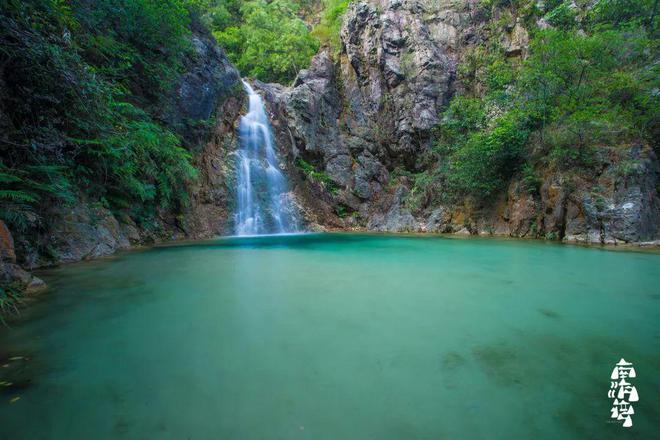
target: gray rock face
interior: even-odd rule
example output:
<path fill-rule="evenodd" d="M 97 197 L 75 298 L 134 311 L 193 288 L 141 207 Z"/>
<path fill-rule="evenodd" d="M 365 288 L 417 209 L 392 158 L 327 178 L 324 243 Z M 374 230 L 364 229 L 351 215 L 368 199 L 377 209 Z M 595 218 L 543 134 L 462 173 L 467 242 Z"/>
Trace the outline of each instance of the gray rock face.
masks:
<path fill-rule="evenodd" d="M 460 44 L 458 38 L 470 12 L 463 11 L 467 4 L 446 4 L 435 2 L 393 0 L 373 4 L 362 2 L 353 3 L 347 11 L 341 33 L 349 68 L 353 70 L 355 81 L 347 81 L 348 93 L 356 95 L 355 110 L 377 121 L 387 106 L 387 116 L 398 142 L 395 147 L 395 152 L 405 153 L 420 147 L 413 138 L 413 134 L 431 129 L 439 122 L 439 111 L 450 98 L 456 62 L 455 52 Z"/>
<path fill-rule="evenodd" d="M 56 260 L 63 262 L 72 262 L 109 255 L 120 249 L 125 249 L 129 247 L 130 243 L 116 218 L 108 211 L 102 208 L 91 209 L 86 203 L 66 208 L 62 208 L 54 215 L 55 221 L 49 233 L 48 244 Z"/>
<path fill-rule="evenodd" d="M 327 174 L 340 185 L 349 185 L 351 180 L 351 155 L 344 135 L 338 125 L 342 109 L 342 101 L 335 82 L 336 72 L 335 67 L 327 52 L 321 52 L 313 58 L 310 69 L 301 71 L 296 80 L 293 89 L 281 91 L 285 109 L 283 125 L 289 127 L 296 152 L 309 162 L 315 164 L 322 163 Z"/>
<path fill-rule="evenodd" d="M 496 34 L 489 31 L 487 19 L 477 0 L 364 0 L 351 3 L 345 15 L 341 32 L 342 49 L 338 57 L 332 57 L 323 49 L 313 60 L 309 69 L 301 71 L 291 88 L 273 85 L 262 85 L 282 156 L 287 158 L 290 178 L 298 183 L 296 191 L 306 208 L 310 222 L 349 228 L 359 227 L 381 231 L 423 231 L 539 237 L 591 243 L 615 243 L 651 240 L 660 236 L 660 207 L 658 201 L 658 160 L 649 147 L 622 148 L 603 160 L 597 175 L 578 177 L 558 171 L 544 171 L 539 193 L 529 191 L 523 183 L 515 180 L 489 206 L 477 207 L 465 203 L 441 207 L 435 201 L 413 209 L 408 204 L 405 187 L 412 188 L 412 180 L 399 181 L 391 174 L 395 169 L 415 173 L 425 169 L 421 159 L 430 147 L 431 130 L 440 123 L 439 117 L 455 91 L 463 87 L 455 81 L 457 67 L 469 49 L 495 37 L 509 57 L 526 57 L 530 35 L 518 19 Z M 333 193 L 320 189 L 298 172 L 294 166 L 297 158 L 301 158 L 329 177 L 337 186 Z M 634 173 L 621 178 L 619 168 L 622 161 L 637 163 Z M 615 157 L 624 150 L 629 157 Z"/>
<path fill-rule="evenodd" d="M 194 52 L 184 58 L 184 71 L 180 77 L 178 83 L 165 104 L 164 111 L 164 120 L 191 146 L 200 142 L 208 133 L 208 129 L 198 127 L 200 122 L 209 121 L 220 104 L 240 87 L 240 76 L 235 67 L 231 64 L 213 38 L 199 23 L 193 21 L 192 28 L 191 42 Z"/>
<path fill-rule="evenodd" d="M 474 34 L 470 19 L 474 6 L 468 1 L 448 2 L 409 0 L 405 1 L 365 2 L 350 3 L 341 32 L 342 51 L 336 63 L 325 49 L 315 56 L 309 68 L 300 72 L 292 88 L 262 86 L 271 114 L 278 143 L 289 157 L 292 170 L 297 158 L 301 158 L 334 181 L 340 191 L 328 205 L 345 205 L 368 216 L 375 206 L 382 206 L 379 198 L 396 199 L 389 196 L 389 171 L 397 167 L 413 171 L 417 169 L 418 157 L 429 148 L 431 130 L 439 121 L 438 116 L 451 97 L 459 48 Z"/>
<path fill-rule="evenodd" d="M 18 283 L 26 294 L 35 294 L 45 289 L 47 286 L 45 282 L 39 278 L 31 274 L 16 264 L 12 263 L 4 263 L 0 261 L 0 281 L 11 283 Z"/>
<path fill-rule="evenodd" d="M 470 19 L 473 8 L 469 2 L 407 1 L 362 2 L 350 3 L 341 32 L 342 52 L 336 64 L 325 49 L 314 57 L 309 68 L 300 72 L 292 88 L 272 88 L 266 97 L 273 109 L 277 134 L 295 158 L 299 156 L 329 176 L 337 185 L 368 203 L 377 199 L 388 185 L 388 169 L 399 167 L 414 170 L 419 156 L 428 148 L 430 131 L 439 121 L 439 115 L 453 93 L 453 82 L 459 49 L 473 32 Z"/>
<path fill-rule="evenodd" d="M 419 158 L 430 146 L 430 130 L 439 123 L 439 115 L 453 93 L 455 71 L 461 49 L 474 41 L 474 23 L 480 21 L 475 2 L 463 1 L 456 2 L 425 0 L 393 0 L 351 3 L 345 15 L 341 33 L 342 51 L 336 62 L 324 49 L 314 57 L 309 68 L 300 72 L 292 88 L 275 87 L 271 85 L 261 87 L 269 106 L 278 143 L 293 164 L 298 157 L 313 165 L 317 171 L 325 173 L 340 189 L 326 204 L 333 210 L 344 205 L 360 213 L 366 223 L 375 211 L 383 215 L 391 210 L 383 204 L 398 200 L 390 183 L 389 172 L 396 168 L 417 172 Z"/>
<path fill-rule="evenodd" d="M 383 213 L 377 213 L 370 218 L 368 225 L 368 229 L 381 232 L 414 232 L 422 230 L 422 228 L 409 210 L 403 206 L 403 200 L 408 192 L 407 187 L 399 186 L 389 202 L 387 211 Z"/>
<path fill-rule="evenodd" d="M 637 146 L 630 149 L 625 158 L 620 158 L 618 163 L 610 163 L 594 185 L 585 185 L 577 190 L 567 206 L 565 240 L 579 242 L 612 244 L 649 241 L 656 239 L 660 234 L 660 205 L 657 189 L 660 172 L 657 158 L 651 149 Z M 633 162 L 632 170 L 622 176 L 620 171 L 620 162 Z M 593 191 L 595 186 L 599 191 Z"/>

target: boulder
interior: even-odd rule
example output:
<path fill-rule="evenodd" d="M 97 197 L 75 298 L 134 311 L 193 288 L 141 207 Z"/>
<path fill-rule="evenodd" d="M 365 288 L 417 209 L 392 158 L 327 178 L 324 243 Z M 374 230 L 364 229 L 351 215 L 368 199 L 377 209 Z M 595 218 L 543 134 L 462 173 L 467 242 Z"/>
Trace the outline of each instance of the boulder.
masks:
<path fill-rule="evenodd" d="M 0 261 L 4 262 L 15 263 L 16 261 L 16 256 L 14 246 L 14 241 L 12 236 L 9 230 L 4 221 L 0 220 Z"/>

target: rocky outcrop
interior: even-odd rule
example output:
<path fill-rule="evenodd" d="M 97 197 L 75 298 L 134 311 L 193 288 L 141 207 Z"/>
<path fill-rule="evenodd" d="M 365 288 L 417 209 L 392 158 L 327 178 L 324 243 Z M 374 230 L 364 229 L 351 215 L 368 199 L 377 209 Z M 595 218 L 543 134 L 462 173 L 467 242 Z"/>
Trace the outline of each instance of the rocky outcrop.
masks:
<path fill-rule="evenodd" d="M 163 106 L 163 118 L 174 131 L 178 133 L 190 147 L 197 147 L 209 138 L 210 129 L 215 125 L 215 116 L 223 117 L 223 110 L 218 107 L 227 99 L 241 92 L 239 72 L 231 63 L 205 27 L 195 19 L 191 24 L 192 31 L 191 42 L 193 53 L 185 57 L 183 61 L 184 69 L 177 84 Z"/>
<path fill-rule="evenodd" d="M 579 182 L 575 190 L 567 197 L 563 238 L 568 241 L 611 244 L 647 241 L 657 239 L 660 235 L 660 203 L 658 195 L 658 183 L 660 175 L 660 168 L 657 157 L 651 149 L 638 146 L 633 146 L 625 152 L 625 157 L 616 157 L 616 151 L 604 171 L 594 182 Z"/>
<path fill-rule="evenodd" d="M 233 156 L 237 143 L 237 124 L 245 103 L 243 93 L 236 92 L 228 97 L 217 110 L 217 116 L 210 136 L 195 159 L 195 165 L 200 174 L 191 194 L 191 206 L 184 217 L 182 227 L 187 237 L 194 238 L 208 238 L 216 235 L 229 233 L 228 222 L 229 214 L 233 209 L 232 196 L 231 192 L 234 187 L 233 176 L 234 161 Z"/>
<path fill-rule="evenodd" d="M 438 124 L 440 111 L 451 97 L 458 50 L 469 33 L 470 5 L 466 2 L 447 3 L 443 2 L 392 0 L 372 3 L 356 2 L 348 9 L 342 30 L 343 53 L 345 60 L 342 69 L 347 95 L 352 98 L 348 103 L 352 111 L 371 121 L 377 121 L 380 128 L 386 130 L 396 142 L 388 146 L 388 153 L 399 160 L 411 162 L 411 157 L 422 150 L 427 140 L 428 131 Z"/>
<path fill-rule="evenodd" d="M 292 88 L 261 86 L 270 109 L 277 140 L 290 168 L 294 171 L 296 160 L 300 158 L 328 176 L 337 185 L 333 194 L 322 197 L 316 192 L 310 197 L 308 188 L 296 191 L 303 200 L 311 199 L 316 207 L 307 220 L 335 227 L 366 227 L 371 229 L 396 231 L 419 229 L 411 214 L 401 203 L 402 193 L 390 184 L 390 171 L 399 168 L 414 171 L 419 169 L 421 159 L 430 146 L 430 132 L 439 122 L 439 115 L 454 92 L 454 79 L 461 48 L 476 41 L 476 23 L 482 23 L 475 2 L 444 2 L 391 0 L 380 2 L 357 2 L 350 5 L 345 17 L 341 33 L 342 49 L 338 61 L 325 49 L 315 56 L 309 68 L 300 72 Z"/>
<path fill-rule="evenodd" d="M 577 242 L 614 244 L 652 240 L 660 236 L 660 205 L 658 201 L 658 160 L 651 148 L 642 145 L 606 150 L 595 175 L 580 176 L 558 170 L 538 170 L 543 177 L 538 190 L 530 190 L 522 181 L 514 179 L 505 192 L 486 206 L 477 207 L 461 202 L 446 207 L 433 202 L 415 206 L 412 180 L 396 176 L 422 171 L 430 145 L 432 129 L 440 123 L 439 117 L 454 93 L 464 87 L 456 79 L 456 71 L 469 49 L 495 37 L 508 57 L 526 57 L 529 35 L 520 19 L 511 19 L 500 32 L 493 34 L 488 25 L 490 20 L 477 1 L 371 0 L 350 3 L 341 32 L 342 49 L 338 56 L 331 56 L 326 48 L 314 57 L 309 68 L 300 72 L 291 88 L 263 84 L 258 87 L 265 96 L 282 156 L 286 158 L 292 181 L 300 182 L 295 190 L 306 209 L 307 221 L 331 228 L 355 228 L 394 232 L 413 231 L 539 237 Z M 295 165 L 300 158 L 336 183 L 332 191 L 314 184 Z"/>
<path fill-rule="evenodd" d="M 332 196 L 305 196 L 305 191 L 297 191 L 303 199 L 313 199 L 324 213 L 315 216 L 320 223 L 391 231 L 419 229 L 411 213 L 402 204 L 402 191 L 391 186 L 390 172 L 398 168 L 413 171 L 419 170 L 421 159 L 429 148 L 431 131 L 439 122 L 439 115 L 453 94 L 455 73 L 462 48 L 477 41 L 477 29 L 483 22 L 475 2 L 443 2 L 412 0 L 392 0 L 377 2 L 356 2 L 349 5 L 341 32 L 342 50 L 337 60 L 325 49 L 315 56 L 309 68 L 300 72 L 292 88 L 262 86 L 270 110 L 279 144 L 294 171 L 295 161 L 300 158 L 328 176 L 337 186 Z"/>
<path fill-rule="evenodd" d="M 282 149 L 295 159 L 299 157 L 330 177 L 339 189 L 330 202 L 335 211 L 354 213 L 367 220 L 389 187 L 389 171 L 399 167 L 415 171 L 423 154 L 429 147 L 431 130 L 439 121 L 439 115 L 453 93 L 455 72 L 461 47 L 476 39 L 474 22 L 479 22 L 478 9 L 470 2 L 450 2 L 392 0 L 380 2 L 355 2 L 349 6 L 341 32 L 342 50 L 338 63 L 325 49 L 314 57 L 309 68 L 300 72 L 292 88 L 273 88 L 267 93 L 278 138 L 283 145 Z M 325 217 L 326 221 L 336 222 L 336 218 Z"/>
<path fill-rule="evenodd" d="M 17 264 L 13 238 L 9 230 L 4 222 L 0 219 L 0 285 L 4 289 L 6 285 L 18 285 L 17 288 L 22 289 L 29 294 L 37 293 L 43 290 L 46 286 L 44 281 L 28 272 Z M 6 294 L 3 289 L 2 295 Z"/>

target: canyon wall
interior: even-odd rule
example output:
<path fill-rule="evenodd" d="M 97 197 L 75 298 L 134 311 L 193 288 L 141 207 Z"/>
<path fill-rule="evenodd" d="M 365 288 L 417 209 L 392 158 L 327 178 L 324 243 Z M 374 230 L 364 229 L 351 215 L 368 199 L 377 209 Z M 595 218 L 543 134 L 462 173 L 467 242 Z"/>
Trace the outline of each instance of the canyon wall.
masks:
<path fill-rule="evenodd" d="M 258 84 L 270 104 L 271 113 L 280 147 L 285 155 L 310 223 L 331 228 L 351 228 L 393 232 L 441 232 L 547 238 L 575 242 L 611 244 L 654 240 L 660 237 L 660 205 L 658 195 L 659 162 L 652 149 L 643 143 L 598 149 L 600 167 L 594 175 L 584 176 L 550 169 L 543 173 L 538 194 L 530 194 L 515 176 L 507 189 L 486 203 L 476 205 L 467 201 L 444 205 L 431 202 L 412 208 L 407 202 L 414 187 L 408 175 L 424 170 L 424 157 L 431 147 L 433 129 L 441 123 L 440 116 L 453 95 L 463 87 L 456 74 L 469 49 L 495 39 L 511 59 L 524 59 L 528 50 L 528 32 L 514 15 L 512 22 L 496 32 L 490 24 L 499 17 L 490 17 L 477 1 L 382 0 L 353 2 L 347 11 L 341 33 L 341 52 L 334 56 L 326 49 L 315 56 L 309 69 L 301 71 L 292 87 Z M 332 183 L 322 185 L 297 165 L 301 160 L 328 176 Z M 621 164 L 633 164 L 634 172 L 621 173 Z"/>

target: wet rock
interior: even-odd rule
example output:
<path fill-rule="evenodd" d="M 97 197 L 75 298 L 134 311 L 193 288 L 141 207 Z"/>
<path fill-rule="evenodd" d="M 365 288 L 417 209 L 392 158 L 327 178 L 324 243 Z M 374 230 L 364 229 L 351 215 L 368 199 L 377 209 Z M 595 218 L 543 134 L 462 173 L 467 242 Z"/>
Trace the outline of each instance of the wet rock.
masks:
<path fill-rule="evenodd" d="M 103 208 L 90 208 L 87 204 L 83 203 L 67 207 L 63 207 L 52 213 L 55 220 L 49 232 L 50 253 L 60 262 L 71 262 L 101 257 L 109 255 L 120 249 L 128 248 L 130 244 L 129 240 L 124 236 L 117 220 L 110 211 Z"/>
<path fill-rule="evenodd" d="M 421 228 L 409 209 L 405 208 L 403 201 L 408 193 L 407 187 L 399 186 L 389 201 L 390 203 L 389 209 L 383 214 L 377 213 L 372 216 L 367 226 L 371 230 L 382 232 L 410 232 L 419 231 Z"/>
<path fill-rule="evenodd" d="M 451 232 L 451 213 L 446 207 L 440 207 L 433 210 L 429 216 L 427 220 L 424 228 L 426 232 L 433 232 L 440 233 Z"/>
<path fill-rule="evenodd" d="M 4 222 L 0 219 L 0 261 L 4 261 L 12 263 L 16 263 L 16 256 L 14 246 L 14 241 L 12 235 Z"/>
<path fill-rule="evenodd" d="M 660 204 L 658 200 L 657 185 L 659 175 L 657 158 L 651 149 L 638 146 L 629 149 L 625 156 L 609 163 L 595 184 L 581 183 L 567 203 L 565 240 L 575 242 L 613 244 L 640 242 L 656 239 L 660 233 Z M 635 164 L 629 173 L 621 176 L 620 167 L 621 161 Z"/>
<path fill-rule="evenodd" d="M 185 56 L 183 62 L 184 68 L 176 86 L 173 90 L 164 107 L 164 118 L 171 127 L 191 146 L 195 146 L 204 140 L 209 134 L 208 128 L 200 127 L 200 122 L 209 121 L 221 104 L 240 88 L 240 76 L 237 70 L 229 61 L 210 33 L 194 18 L 191 24 L 191 45 L 194 52 Z"/>
<path fill-rule="evenodd" d="M 28 272 L 18 265 L 13 263 L 6 263 L 0 262 L 0 281 L 7 283 L 17 284 L 19 289 L 30 295 L 36 294 L 46 289 L 47 285 L 44 281 Z"/>
<path fill-rule="evenodd" d="M 0 282 L 11 284 L 17 284 L 19 288 L 24 290 L 27 294 L 34 294 L 46 289 L 46 283 L 39 278 L 29 273 L 16 263 L 16 256 L 14 250 L 14 243 L 12 235 L 4 222 L 0 219 Z"/>

